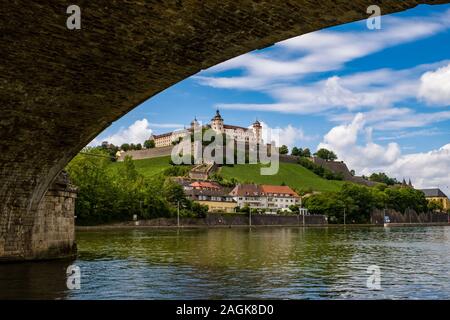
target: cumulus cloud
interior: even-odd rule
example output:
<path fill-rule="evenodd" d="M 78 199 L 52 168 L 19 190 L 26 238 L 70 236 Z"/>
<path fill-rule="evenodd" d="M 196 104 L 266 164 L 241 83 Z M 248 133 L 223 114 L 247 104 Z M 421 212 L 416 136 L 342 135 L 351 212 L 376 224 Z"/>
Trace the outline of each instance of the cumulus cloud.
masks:
<path fill-rule="evenodd" d="M 421 81 L 418 96 L 429 104 L 432 105 L 450 106 L 450 63 L 447 66 L 440 68 L 435 71 L 431 71 L 427 72 L 421 77 Z"/>
<path fill-rule="evenodd" d="M 148 120 L 144 118 L 145 119 L 135 121 L 134 123 L 127 128 L 122 128 L 117 132 L 111 135 L 98 139 L 94 140 L 90 145 L 98 145 L 103 141 L 107 141 L 115 145 L 121 145 L 124 143 L 142 143 L 149 138 L 152 133 L 152 129 L 150 127 Z"/>
<path fill-rule="evenodd" d="M 272 128 L 266 122 L 261 122 L 262 128 L 262 139 L 267 143 L 274 141 L 277 146 L 285 145 L 291 148 L 294 146 L 303 145 L 306 141 L 310 141 L 313 137 L 309 136 L 305 134 L 302 128 L 295 127 L 290 124 L 284 127 L 276 127 Z"/>
<path fill-rule="evenodd" d="M 366 120 L 364 114 L 357 114 L 349 124 L 336 126 L 329 131 L 324 137 L 318 148 L 326 148 L 335 151 L 341 160 L 345 161 L 350 169 L 354 169 L 359 174 L 369 175 L 374 172 L 382 171 L 398 179 L 410 178 L 415 186 L 419 188 L 436 187 L 444 187 L 449 185 L 450 181 L 450 143 L 439 149 L 426 152 L 402 155 L 400 147 L 397 143 L 390 143 L 386 145 L 382 145 L 375 143 L 371 140 L 371 128 L 366 126 Z M 365 134 L 366 138 L 366 142 L 362 144 L 358 142 L 358 138 Z"/>
<path fill-rule="evenodd" d="M 392 164 L 400 155 L 400 146 L 396 143 L 390 143 L 386 146 L 379 145 L 371 141 L 371 133 L 370 128 L 365 128 L 365 123 L 364 114 L 358 113 L 350 124 L 337 126 L 331 129 L 324 137 L 323 142 L 319 144 L 318 149 L 323 148 L 332 150 L 338 155 L 340 159 L 345 161 L 349 167 L 363 174 L 369 174 L 370 168 L 377 167 L 383 167 Z M 366 132 L 367 143 L 363 145 L 358 145 L 358 137 Z"/>
<path fill-rule="evenodd" d="M 441 148 L 427 152 L 410 154 L 402 156 L 390 166 L 388 167 L 386 171 L 399 177 L 411 177 L 415 186 L 415 187 L 422 188 L 441 187 L 443 191 L 446 191 L 450 183 L 450 144 L 446 144 Z"/>

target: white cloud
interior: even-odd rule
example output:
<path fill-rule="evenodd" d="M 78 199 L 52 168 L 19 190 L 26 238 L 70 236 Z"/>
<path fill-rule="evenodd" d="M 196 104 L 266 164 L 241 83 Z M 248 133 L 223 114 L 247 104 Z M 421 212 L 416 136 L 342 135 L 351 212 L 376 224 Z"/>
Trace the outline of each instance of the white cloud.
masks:
<path fill-rule="evenodd" d="M 439 105 L 446 106 L 450 105 L 450 65 L 440 68 L 435 71 L 429 71 L 422 75 L 421 80 L 418 96 L 429 104 L 434 105 Z"/>
<path fill-rule="evenodd" d="M 402 139 L 406 138 L 432 136 L 442 135 L 450 132 L 446 132 L 439 130 L 436 128 L 433 128 L 429 129 L 425 129 L 413 131 L 406 131 L 396 132 L 392 135 L 379 137 L 375 140 L 381 141 L 385 141 Z M 405 149 L 408 147 L 404 147 L 401 149 Z"/>
<path fill-rule="evenodd" d="M 183 129 L 184 125 L 183 124 L 171 123 L 149 123 L 149 126 L 152 128 L 168 128 L 179 129 Z"/>
<path fill-rule="evenodd" d="M 370 130 L 365 129 L 365 123 L 364 114 L 358 113 L 350 124 L 337 126 L 331 129 L 324 137 L 323 142 L 319 144 L 318 148 L 324 148 L 332 150 L 337 154 L 340 159 L 345 161 L 349 167 L 363 174 L 367 174 L 368 167 L 376 167 L 389 165 L 395 161 L 400 154 L 400 147 L 395 143 L 390 143 L 385 147 L 371 141 L 371 134 Z M 366 133 L 368 141 L 365 145 L 357 145 L 359 134 Z"/>
<path fill-rule="evenodd" d="M 429 17 L 418 17 L 398 18 L 391 16 L 383 17 L 383 29 L 378 31 L 340 32 L 324 30 L 302 35 L 276 44 L 270 52 L 253 52 L 237 57 L 206 70 L 202 75 L 196 78 L 203 84 L 215 87 L 241 89 L 251 89 L 260 90 L 271 86 L 275 83 L 281 83 L 313 73 L 339 70 L 345 63 L 377 52 L 387 48 L 424 38 L 445 30 L 450 27 L 450 10 L 437 15 Z M 226 77 L 207 76 L 211 74 L 232 69 L 240 69 L 244 71 L 242 76 Z M 362 26 L 366 22 L 361 22 Z"/>
<path fill-rule="evenodd" d="M 430 112 L 417 112 L 410 108 L 379 108 L 364 113 L 366 123 L 375 129 L 385 131 L 398 130 L 408 128 L 418 128 L 445 121 L 450 120 L 450 111 Z M 333 122 L 342 123 L 349 122 L 355 117 L 355 113 L 341 113 L 339 114 L 333 114 L 329 115 L 329 119 Z"/>
<path fill-rule="evenodd" d="M 277 146 L 285 145 L 291 148 L 294 146 L 299 146 L 303 145 L 306 141 L 310 141 L 313 137 L 309 136 L 305 134 L 302 128 L 295 127 L 290 124 L 284 127 L 277 127 L 273 128 L 269 126 L 266 122 L 261 122 L 262 128 L 262 136 L 263 140 L 267 143 L 274 141 Z"/>
<path fill-rule="evenodd" d="M 228 104 L 218 104 L 217 106 L 222 109 L 271 111 L 275 112 L 304 114 L 315 114 L 333 110 L 359 111 L 365 109 L 373 109 L 372 113 L 377 113 L 383 117 L 392 113 L 398 113 L 399 109 L 392 111 L 393 106 L 416 98 L 420 85 L 420 77 L 426 72 L 449 64 L 449 60 L 445 60 L 431 64 L 418 65 L 412 68 L 399 70 L 383 69 L 357 73 L 341 77 L 335 76 L 307 85 L 292 85 L 274 86 L 265 90 L 276 102 L 263 104 L 244 104 L 240 103 Z M 412 111 L 403 107 L 403 112 L 407 110 Z M 335 115 L 331 114 L 332 118 L 336 119 Z M 353 117 L 354 113 L 349 115 Z"/>
<path fill-rule="evenodd" d="M 119 131 L 112 135 L 97 139 L 90 143 L 90 145 L 99 145 L 103 141 L 108 141 L 108 142 L 119 146 L 125 143 L 142 143 L 149 138 L 153 131 L 150 129 L 148 120 L 144 118 L 145 119 L 135 121 L 134 123 L 127 128 L 121 128 Z"/>
<path fill-rule="evenodd" d="M 440 187 L 444 191 L 448 191 L 448 187 L 450 184 L 450 143 L 438 149 L 427 152 L 404 155 L 387 168 L 387 172 L 398 177 L 411 177 L 414 185 L 418 188 L 423 188 Z"/>
<path fill-rule="evenodd" d="M 439 149 L 426 152 L 401 155 L 400 146 L 396 143 L 390 143 L 386 145 L 377 144 L 371 141 L 370 132 L 370 127 L 367 127 L 365 118 L 363 114 L 357 114 L 351 123 L 334 127 L 324 136 L 323 142 L 319 144 L 318 148 L 326 148 L 335 151 L 341 160 L 345 161 L 350 169 L 354 169 L 359 174 L 363 174 L 368 175 L 374 172 L 382 171 L 398 179 L 410 178 L 415 186 L 419 188 L 434 187 L 442 187 L 450 185 L 450 143 Z M 358 138 L 361 134 L 368 133 L 367 142 L 364 144 L 358 144 Z"/>

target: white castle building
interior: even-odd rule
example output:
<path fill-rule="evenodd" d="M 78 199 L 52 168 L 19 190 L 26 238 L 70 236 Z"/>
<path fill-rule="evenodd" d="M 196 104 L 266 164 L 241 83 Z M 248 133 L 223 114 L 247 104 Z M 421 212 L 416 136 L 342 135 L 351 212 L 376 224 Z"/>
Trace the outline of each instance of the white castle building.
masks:
<path fill-rule="evenodd" d="M 262 143 L 262 127 L 259 121 L 257 120 L 253 123 L 251 128 L 247 128 L 231 125 L 224 124 L 224 121 L 220 114 L 219 110 L 217 110 L 215 116 L 211 120 L 210 124 L 203 127 L 213 129 L 217 133 L 225 134 L 233 138 L 237 141 L 242 141 L 254 143 Z M 185 137 L 193 132 L 194 129 L 200 125 L 195 118 L 191 123 L 191 128 L 167 133 L 159 135 L 152 135 L 149 139 L 155 141 L 155 147 L 171 146 L 173 142 Z"/>

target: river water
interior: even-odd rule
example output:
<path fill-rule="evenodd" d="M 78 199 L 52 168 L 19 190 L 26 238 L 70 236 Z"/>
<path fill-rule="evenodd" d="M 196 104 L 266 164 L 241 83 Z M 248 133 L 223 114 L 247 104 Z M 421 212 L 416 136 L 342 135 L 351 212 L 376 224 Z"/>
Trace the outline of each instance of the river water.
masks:
<path fill-rule="evenodd" d="M 77 232 L 79 255 L 75 261 L 44 262 L 0 265 L 0 299 L 47 299 L 450 299 L 450 227 L 382 228 L 271 228 L 166 229 L 136 229 Z M 80 267 L 81 279 L 80 289 L 68 290 L 66 282 L 66 268 L 72 264 Z M 381 290 L 366 287 L 371 274 L 366 271 L 372 265 L 379 266 Z"/>

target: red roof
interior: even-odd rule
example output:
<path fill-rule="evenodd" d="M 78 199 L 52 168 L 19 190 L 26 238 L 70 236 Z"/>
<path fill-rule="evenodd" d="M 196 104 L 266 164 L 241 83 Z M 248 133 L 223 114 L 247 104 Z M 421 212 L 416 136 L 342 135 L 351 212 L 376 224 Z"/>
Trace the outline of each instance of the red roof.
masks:
<path fill-rule="evenodd" d="M 260 196 L 260 189 L 258 185 L 250 184 L 238 184 L 231 192 L 230 194 L 234 196 Z"/>
<path fill-rule="evenodd" d="M 218 189 L 221 188 L 217 185 L 210 182 L 202 181 L 197 181 L 190 184 L 190 186 L 194 188 L 205 188 L 214 189 Z"/>
<path fill-rule="evenodd" d="M 264 185 L 242 184 L 237 186 L 232 190 L 231 194 L 235 196 L 263 196 L 272 195 L 276 194 L 280 196 L 286 195 L 299 198 L 299 195 L 288 186 Z"/>
<path fill-rule="evenodd" d="M 297 193 L 294 191 L 288 186 L 265 185 L 261 185 L 261 191 L 266 194 L 287 194 L 294 197 L 299 197 Z"/>

